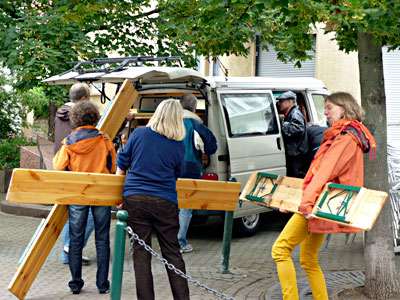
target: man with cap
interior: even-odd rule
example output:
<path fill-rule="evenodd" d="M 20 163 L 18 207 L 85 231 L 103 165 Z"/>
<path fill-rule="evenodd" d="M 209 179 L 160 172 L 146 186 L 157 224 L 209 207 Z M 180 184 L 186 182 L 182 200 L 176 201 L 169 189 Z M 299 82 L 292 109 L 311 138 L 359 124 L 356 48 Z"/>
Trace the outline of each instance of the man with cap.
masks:
<path fill-rule="evenodd" d="M 284 117 L 281 123 L 281 127 L 285 149 L 287 172 L 287 176 L 291 177 L 304 178 L 307 171 L 306 166 L 308 148 L 308 144 L 306 130 L 306 122 L 302 114 L 296 104 L 296 94 L 291 91 L 287 91 L 276 98 L 279 102 L 278 102 L 281 113 L 283 113 Z"/>

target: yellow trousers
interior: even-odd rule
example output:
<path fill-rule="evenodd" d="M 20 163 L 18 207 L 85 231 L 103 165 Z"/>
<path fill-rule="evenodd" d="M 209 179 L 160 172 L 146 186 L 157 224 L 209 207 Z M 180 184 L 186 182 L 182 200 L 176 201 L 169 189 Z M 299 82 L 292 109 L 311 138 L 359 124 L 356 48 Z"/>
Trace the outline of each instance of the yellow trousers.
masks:
<path fill-rule="evenodd" d="M 295 268 L 291 256 L 292 250 L 300 243 L 300 264 L 305 269 L 311 288 L 315 300 L 328 300 L 328 296 L 326 286 L 324 275 L 318 263 L 318 251 L 323 242 L 324 234 L 312 233 L 308 232 L 308 221 L 302 214 L 294 214 L 290 219 L 274 244 L 272 250 L 272 257 L 276 263 L 284 300 L 299 300 L 297 285 Z"/>

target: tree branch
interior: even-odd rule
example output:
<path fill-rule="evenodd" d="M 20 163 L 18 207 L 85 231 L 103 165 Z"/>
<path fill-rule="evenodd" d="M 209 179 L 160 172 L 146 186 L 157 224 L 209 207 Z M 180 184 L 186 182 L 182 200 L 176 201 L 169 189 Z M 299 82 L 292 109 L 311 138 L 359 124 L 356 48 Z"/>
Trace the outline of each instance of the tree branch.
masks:
<path fill-rule="evenodd" d="M 162 8 L 157 8 L 151 11 L 150 11 L 140 14 L 133 16 L 133 18 L 139 18 L 146 17 L 150 15 L 158 13 L 166 9 L 166 7 L 160 7 Z"/>

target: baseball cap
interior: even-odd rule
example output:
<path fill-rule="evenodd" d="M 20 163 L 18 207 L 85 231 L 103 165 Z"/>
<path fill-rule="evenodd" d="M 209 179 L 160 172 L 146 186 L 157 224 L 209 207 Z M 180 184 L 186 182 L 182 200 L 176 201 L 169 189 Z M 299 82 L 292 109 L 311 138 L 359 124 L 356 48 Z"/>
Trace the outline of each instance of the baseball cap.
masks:
<path fill-rule="evenodd" d="M 290 99 L 296 100 L 296 94 L 291 91 L 288 91 L 283 93 L 275 99 L 279 100 L 283 100 Z"/>

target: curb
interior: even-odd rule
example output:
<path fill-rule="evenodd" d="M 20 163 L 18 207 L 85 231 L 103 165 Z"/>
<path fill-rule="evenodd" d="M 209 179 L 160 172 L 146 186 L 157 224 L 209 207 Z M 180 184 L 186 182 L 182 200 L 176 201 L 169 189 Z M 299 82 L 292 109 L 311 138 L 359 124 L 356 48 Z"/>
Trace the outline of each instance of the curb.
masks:
<path fill-rule="evenodd" d="M 46 218 L 50 212 L 53 206 L 52 204 L 36 204 L 14 203 L 8 202 L 7 200 L 3 200 L 0 204 L 0 211 L 4 213 L 14 215 L 31 217 L 40 218 Z M 111 213 L 111 218 L 116 220 L 116 211 L 112 210 Z M 5 198 L 6 194 L 0 195 L 0 200 Z"/>
<path fill-rule="evenodd" d="M 0 208 L 1 212 L 8 214 L 16 215 L 21 216 L 25 216 L 39 218 L 46 218 L 50 212 L 50 209 L 51 211 L 53 205 L 31 204 L 15 203 L 11 203 L 6 200 L 2 201 L 1 200 Z"/>

